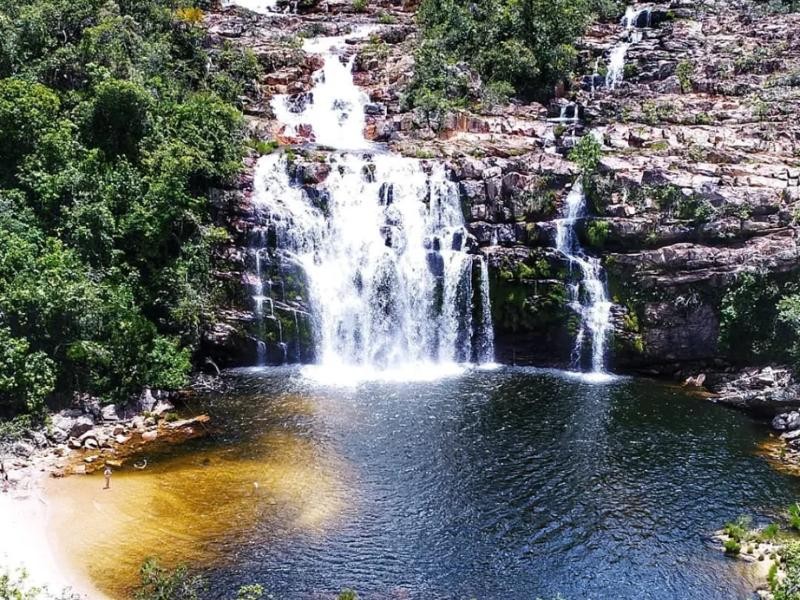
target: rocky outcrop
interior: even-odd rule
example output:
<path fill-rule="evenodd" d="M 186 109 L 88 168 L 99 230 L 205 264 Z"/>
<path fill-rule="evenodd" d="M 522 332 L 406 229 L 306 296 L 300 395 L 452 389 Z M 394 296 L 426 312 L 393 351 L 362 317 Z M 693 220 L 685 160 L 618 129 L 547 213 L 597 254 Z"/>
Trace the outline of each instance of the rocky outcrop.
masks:
<path fill-rule="evenodd" d="M 632 35 L 617 22 L 595 24 L 580 45 L 583 74 L 559 89 L 550 105 L 517 102 L 450 114 L 438 120 L 404 105 L 403 93 L 413 74 L 413 51 L 417 41 L 412 3 L 369 3 L 366 13 L 353 13 L 349 2 L 312 5 L 301 14 L 262 16 L 240 9 L 226 9 L 208 16 L 210 45 L 240 44 L 253 49 L 266 73 L 243 101 L 254 139 L 300 144 L 303 137 L 290 139 L 271 114 L 270 99 L 275 94 L 294 94 L 298 103 L 307 102 L 313 73 L 320 59 L 299 49 L 301 36 L 341 34 L 365 24 L 375 27 L 371 39 L 348 45 L 356 81 L 369 95 L 367 136 L 405 155 L 446 160 L 459 187 L 474 246 L 489 261 L 498 360 L 563 365 L 569 361 L 577 317 L 568 305 L 567 286 L 575 281 L 568 264 L 555 249 L 555 224 L 579 169 L 565 157 L 581 136 L 591 133 L 602 145 L 602 160 L 587 186 L 590 214 L 575 225 L 582 245 L 603 261 L 613 306 L 614 337 L 610 359 L 614 369 L 686 377 L 706 368 L 729 369 L 724 350 L 719 346 L 722 296 L 744 271 L 788 278 L 800 270 L 796 216 L 800 200 L 800 126 L 792 116 L 799 113 L 800 14 L 774 15 L 748 2 L 675 0 L 651 5 L 637 17 L 639 28 L 628 50 L 623 79 L 614 89 L 604 86 L 609 53 L 616 43 Z M 218 276 L 229 300 L 206 331 L 204 350 L 221 366 L 253 364 L 258 342 L 252 331 L 253 308 L 245 295 L 249 237 L 260 225 L 251 204 L 252 178 L 244 177 L 236 189 L 221 191 L 215 201 L 219 221 L 231 231 L 232 245 L 220 259 Z M 324 177 L 311 151 L 299 154 L 295 180 L 312 194 Z M 304 310 L 302 304 L 288 303 L 286 310 Z"/>

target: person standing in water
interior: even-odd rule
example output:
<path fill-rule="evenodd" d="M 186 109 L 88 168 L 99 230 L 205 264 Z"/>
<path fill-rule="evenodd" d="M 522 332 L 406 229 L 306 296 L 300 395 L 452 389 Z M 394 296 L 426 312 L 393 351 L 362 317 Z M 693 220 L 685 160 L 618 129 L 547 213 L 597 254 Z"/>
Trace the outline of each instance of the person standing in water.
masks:
<path fill-rule="evenodd" d="M 110 483 L 112 472 L 110 466 L 106 465 L 104 470 L 105 486 L 103 489 L 110 489 Z"/>

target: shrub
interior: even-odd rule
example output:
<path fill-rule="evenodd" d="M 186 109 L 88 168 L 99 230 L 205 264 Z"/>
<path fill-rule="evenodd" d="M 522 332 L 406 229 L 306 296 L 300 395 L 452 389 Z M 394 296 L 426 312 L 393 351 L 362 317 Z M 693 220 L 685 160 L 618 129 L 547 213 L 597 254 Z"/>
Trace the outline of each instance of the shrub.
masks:
<path fill-rule="evenodd" d="M 590 222 L 587 228 L 587 240 L 590 246 L 597 249 L 600 249 L 604 248 L 608 237 L 610 233 L 610 224 L 606 221 L 599 221 L 595 220 Z"/>
<path fill-rule="evenodd" d="M 761 530 L 760 534 L 763 540 L 770 541 L 774 540 L 778 537 L 779 531 L 779 526 L 775 523 L 770 523 Z"/>
<path fill-rule="evenodd" d="M 368 4 L 367 0 L 353 0 L 352 5 L 355 12 L 365 12 Z"/>
<path fill-rule="evenodd" d="M 391 13 L 384 11 L 380 11 L 378 17 L 378 22 L 385 25 L 394 24 L 397 22 L 397 18 Z"/>
<path fill-rule="evenodd" d="M 602 152 L 602 148 L 600 144 L 593 135 L 584 135 L 569 153 L 569 159 L 579 165 L 583 177 L 587 177 L 595 173 L 601 157 Z"/>
<path fill-rule="evenodd" d="M 201 592 L 205 586 L 203 579 L 196 575 L 192 575 L 186 566 L 181 566 L 171 571 L 160 566 L 156 559 L 150 558 L 145 561 L 141 567 L 140 572 L 141 585 L 134 593 L 135 600 L 199 600 Z"/>
<path fill-rule="evenodd" d="M 687 60 L 683 60 L 676 65 L 676 74 L 682 93 L 686 93 L 692 90 L 692 83 L 691 79 L 694 69 L 691 63 Z"/>
<path fill-rule="evenodd" d="M 264 590 L 262 586 L 258 584 L 253 584 L 251 585 L 242 586 L 238 591 L 236 600 L 260 600 L 264 594 Z"/>
<path fill-rule="evenodd" d="M 789 506 L 788 511 L 788 517 L 789 527 L 797 531 L 800 531 L 800 503 L 796 503 Z"/>
<path fill-rule="evenodd" d="M 733 539 L 728 539 L 723 543 L 725 553 L 732 555 L 738 555 L 741 550 L 741 544 Z"/>
<path fill-rule="evenodd" d="M 443 98 L 458 98 L 448 94 L 439 84 L 441 69 L 418 68 L 428 60 L 426 53 L 431 52 L 438 57 L 440 66 L 464 64 L 477 73 L 484 84 L 504 83 L 518 95 L 528 98 L 550 96 L 553 84 L 569 75 L 576 57 L 575 41 L 582 33 L 591 16 L 590 3 L 581 0 L 575 1 L 531 2 L 521 3 L 514 0 L 489 0 L 478 3 L 467 0 L 423 0 L 417 13 L 423 40 L 416 57 L 417 68 L 412 86 L 412 102 L 416 104 L 417 91 L 425 89 L 432 91 Z"/>
<path fill-rule="evenodd" d="M 341 591 L 338 597 L 338 600 L 360 600 L 358 595 L 353 589 L 346 588 Z"/>

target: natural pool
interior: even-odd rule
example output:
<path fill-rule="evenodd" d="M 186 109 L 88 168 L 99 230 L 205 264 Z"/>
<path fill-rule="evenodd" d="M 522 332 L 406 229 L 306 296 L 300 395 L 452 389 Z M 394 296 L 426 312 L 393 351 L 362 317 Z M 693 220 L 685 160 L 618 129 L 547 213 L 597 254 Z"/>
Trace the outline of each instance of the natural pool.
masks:
<path fill-rule="evenodd" d="M 169 562 L 186 560 L 207 570 L 213 598 L 229 598 L 239 585 L 258 582 L 280 599 L 329 598 L 344 586 L 355 588 L 363 598 L 531 598 L 540 597 L 640 599 L 724 599 L 749 597 L 755 582 L 751 565 L 725 558 L 708 538 L 713 529 L 745 512 L 766 520 L 800 496 L 800 480 L 775 471 L 755 452 L 767 429 L 747 416 L 650 381 L 624 379 L 594 385 L 562 373 L 520 368 L 469 371 L 462 375 L 425 383 L 365 383 L 350 387 L 327 386 L 304 378 L 296 368 L 245 371 L 228 374 L 233 391 L 202 400 L 221 430 L 212 437 L 160 455 L 150 455 L 146 471 L 126 469 L 115 474 L 111 492 L 101 492 L 101 477 L 74 477 L 51 483 L 52 519 L 62 549 L 110 595 L 122 597 L 143 557 L 156 554 Z"/>

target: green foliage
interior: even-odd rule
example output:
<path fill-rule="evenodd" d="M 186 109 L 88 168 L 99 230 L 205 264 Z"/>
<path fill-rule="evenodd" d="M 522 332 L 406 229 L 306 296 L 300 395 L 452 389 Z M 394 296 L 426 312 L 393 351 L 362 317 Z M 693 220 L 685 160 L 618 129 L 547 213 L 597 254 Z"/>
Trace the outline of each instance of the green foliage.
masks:
<path fill-rule="evenodd" d="M 733 539 L 728 539 L 723 543 L 725 553 L 732 555 L 738 555 L 741 550 L 741 544 Z"/>
<path fill-rule="evenodd" d="M 783 567 L 785 575 L 779 582 L 777 579 L 777 571 L 771 574 L 770 583 L 774 600 L 800 600 L 800 542 L 791 542 L 784 547 L 781 552 L 783 560 Z"/>
<path fill-rule="evenodd" d="M 692 90 L 692 81 L 691 79 L 694 69 L 693 65 L 687 60 L 683 60 L 677 64 L 675 73 L 679 83 L 682 93 L 686 93 Z"/>
<path fill-rule="evenodd" d="M 397 22 L 397 18 L 392 14 L 388 12 L 381 10 L 378 14 L 378 19 L 379 23 L 386 25 L 394 24 Z"/>
<path fill-rule="evenodd" d="M 367 7 L 367 0 L 352 0 L 352 6 L 354 11 L 360 13 L 366 11 Z"/>
<path fill-rule="evenodd" d="M 0 571 L 0 600 L 80 600 L 81 597 L 66 590 L 56 596 L 50 593 L 46 588 L 42 588 L 29 585 L 26 571 L 19 571 L 12 573 L 5 571 Z"/>
<path fill-rule="evenodd" d="M 760 535 L 763 540 L 770 541 L 774 540 L 778 537 L 780 530 L 778 524 L 774 523 L 770 523 L 761 530 Z"/>
<path fill-rule="evenodd" d="M 733 540 L 739 542 L 748 540 L 750 536 L 750 528 L 751 522 L 749 518 L 745 516 L 740 516 L 736 521 L 727 523 L 723 528 L 723 532 Z"/>
<path fill-rule="evenodd" d="M 770 589 L 774 593 L 778 585 L 778 576 L 777 578 L 778 570 L 778 562 L 773 562 L 768 570 L 767 579 Z"/>
<path fill-rule="evenodd" d="M 123 399 L 142 386 L 174 388 L 184 384 L 199 337 L 201 320 L 214 295 L 209 257 L 221 237 L 212 225 L 207 198 L 211 188 L 227 184 L 238 172 L 244 148 L 244 118 L 233 104 L 261 69 L 253 53 L 230 46 L 205 51 L 200 23 L 204 3 L 192 0 L 25 0 L 0 4 L 0 202 L 0 360 L 5 366 L 0 377 L 0 411 L 38 410 L 50 393 L 67 395 L 76 390 L 98 394 L 108 400 Z"/>
<path fill-rule="evenodd" d="M 203 579 L 196 575 L 191 574 L 186 566 L 181 566 L 171 571 L 160 566 L 156 559 L 150 558 L 145 561 L 140 569 L 140 585 L 134 594 L 135 600 L 199 600 L 201 592 L 205 586 Z"/>
<path fill-rule="evenodd" d="M 800 296 L 797 291 L 797 287 L 791 280 L 783 284 L 762 274 L 742 273 L 722 298 L 721 311 L 720 342 L 732 358 L 742 361 L 756 362 L 775 361 L 792 361 L 797 365 L 800 361 Z"/>
<path fill-rule="evenodd" d="M 359 600 L 359 596 L 354 590 L 347 588 L 342 590 L 338 596 L 338 600 Z"/>
<path fill-rule="evenodd" d="M 264 590 L 262 586 L 258 584 L 242 586 L 237 593 L 237 600 L 260 600 L 264 595 Z"/>
<path fill-rule="evenodd" d="M 53 362 L 42 352 L 31 351 L 29 341 L 19 338 L 14 338 L 8 328 L 0 327 L 0 408 L 7 407 L 14 409 L 24 408 L 33 413 L 39 412 L 43 407 L 46 397 L 53 391 L 55 383 L 55 370 Z"/>
<path fill-rule="evenodd" d="M 590 246 L 597 249 L 603 249 L 610 233 L 610 225 L 608 221 L 603 221 L 593 220 L 588 224 L 586 232 L 587 240 Z"/>
<path fill-rule="evenodd" d="M 600 144 L 593 135 L 587 135 L 582 137 L 579 141 L 569 153 L 569 159 L 578 164 L 582 174 L 585 179 L 595 173 L 602 154 L 602 148 Z"/>
<path fill-rule="evenodd" d="M 582 33 L 591 16 L 591 8 L 613 12 L 619 8 L 616 2 L 552 0 L 489 0 L 479 3 L 462 0 L 423 0 L 417 13 L 423 40 L 416 54 L 416 71 L 409 95 L 413 106 L 420 106 L 423 99 L 430 105 L 432 95 L 458 103 L 473 100 L 462 86 L 469 70 L 474 71 L 492 90 L 527 97 L 549 97 L 556 82 L 569 76 L 576 57 L 575 41 Z"/>
<path fill-rule="evenodd" d="M 788 521 L 789 527 L 797 531 L 800 531 L 800 504 L 796 503 L 789 506 L 788 511 Z"/>

